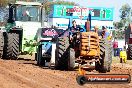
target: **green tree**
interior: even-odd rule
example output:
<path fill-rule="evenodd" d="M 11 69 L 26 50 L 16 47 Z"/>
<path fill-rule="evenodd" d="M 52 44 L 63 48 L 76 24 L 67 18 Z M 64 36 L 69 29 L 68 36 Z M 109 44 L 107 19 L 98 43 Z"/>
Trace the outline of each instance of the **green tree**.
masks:
<path fill-rule="evenodd" d="M 0 6 L 7 6 L 8 3 L 15 3 L 15 1 L 22 1 L 33 2 L 37 0 L 0 0 Z"/>
<path fill-rule="evenodd" d="M 113 24 L 116 29 L 121 29 L 123 27 L 123 23 L 121 22 L 114 22 Z"/>
<path fill-rule="evenodd" d="M 120 23 L 124 25 L 122 26 L 128 26 L 131 21 L 132 11 L 132 10 L 129 4 L 125 4 L 121 7 L 120 12 L 121 13 L 120 18 L 121 18 Z"/>
<path fill-rule="evenodd" d="M 124 4 L 119 11 L 121 15 L 120 16 L 120 21 L 118 22 L 114 22 L 114 24 L 113 24 L 116 30 L 115 32 L 114 30 L 114 36 L 119 39 L 124 39 L 124 31 L 125 27 L 127 27 L 130 23 L 132 21 L 131 16 L 132 18 L 132 9 L 130 5 L 128 4 Z"/>
<path fill-rule="evenodd" d="M 0 0 L 0 7 L 4 7 L 7 6 L 8 3 L 13 3 L 17 0 Z"/>
<path fill-rule="evenodd" d="M 46 13 L 47 16 L 49 14 L 51 10 L 51 6 L 54 5 L 79 5 L 74 2 L 64 1 L 60 0 L 62 1 L 54 1 L 56 2 L 51 1 L 47 1 L 44 5 Z"/>

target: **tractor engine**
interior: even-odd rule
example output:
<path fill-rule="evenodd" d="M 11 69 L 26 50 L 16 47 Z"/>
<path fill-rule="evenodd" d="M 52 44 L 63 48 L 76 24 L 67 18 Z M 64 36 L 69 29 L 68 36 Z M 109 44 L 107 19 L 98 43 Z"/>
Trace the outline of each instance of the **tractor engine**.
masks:
<path fill-rule="evenodd" d="M 72 40 L 73 39 L 70 44 L 71 44 L 71 48 L 73 48 L 75 52 L 75 54 L 76 62 L 80 64 L 87 65 L 88 65 L 88 61 L 89 62 L 92 64 L 93 59 L 96 60 L 98 60 L 100 54 L 99 43 L 99 38 L 97 33 L 95 32 L 74 32 L 72 36 Z"/>

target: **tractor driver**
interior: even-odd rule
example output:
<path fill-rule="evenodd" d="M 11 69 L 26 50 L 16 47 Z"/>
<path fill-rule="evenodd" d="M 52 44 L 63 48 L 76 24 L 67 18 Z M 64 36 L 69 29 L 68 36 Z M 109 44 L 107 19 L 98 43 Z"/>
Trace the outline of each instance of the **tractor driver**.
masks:
<path fill-rule="evenodd" d="M 26 9 L 23 14 L 23 20 L 30 21 L 31 21 L 31 17 L 33 16 L 30 15 L 30 11 L 27 9 Z"/>
<path fill-rule="evenodd" d="M 72 41 L 73 38 L 72 33 L 78 31 L 80 31 L 80 26 L 76 24 L 76 23 L 75 19 L 73 22 L 72 20 L 72 25 L 73 25 L 70 29 L 70 40 Z"/>
<path fill-rule="evenodd" d="M 72 23 L 73 27 L 72 25 L 71 30 L 72 32 L 77 31 L 79 31 L 80 27 L 81 26 L 77 25 L 75 19 L 73 22 L 72 20 Z"/>

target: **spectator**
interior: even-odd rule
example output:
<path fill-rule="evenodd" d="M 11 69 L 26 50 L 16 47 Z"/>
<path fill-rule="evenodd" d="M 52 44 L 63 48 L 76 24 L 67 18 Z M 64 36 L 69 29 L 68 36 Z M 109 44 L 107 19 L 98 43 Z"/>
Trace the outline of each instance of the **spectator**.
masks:
<path fill-rule="evenodd" d="M 115 39 L 114 38 L 113 46 L 114 52 L 114 56 L 117 56 L 118 44 L 117 40 Z"/>

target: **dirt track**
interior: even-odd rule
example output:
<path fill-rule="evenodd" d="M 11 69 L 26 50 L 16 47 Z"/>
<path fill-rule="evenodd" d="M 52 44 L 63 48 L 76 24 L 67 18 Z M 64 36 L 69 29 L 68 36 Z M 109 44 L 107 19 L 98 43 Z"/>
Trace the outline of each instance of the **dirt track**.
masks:
<path fill-rule="evenodd" d="M 86 84 L 83 86 L 78 85 L 76 82 L 76 76 L 77 72 L 75 71 L 66 71 L 52 70 L 45 68 L 43 68 L 36 66 L 36 62 L 32 60 L 16 60 L 18 61 L 12 60 L 4 60 L 0 59 L 0 88 L 114 88 L 118 87 L 123 88 L 132 88 L 132 83 L 128 84 Z M 113 70 L 109 73 L 131 73 L 132 76 L 132 65 L 123 65 L 123 67 L 122 68 L 122 64 L 114 64 L 113 66 Z"/>

